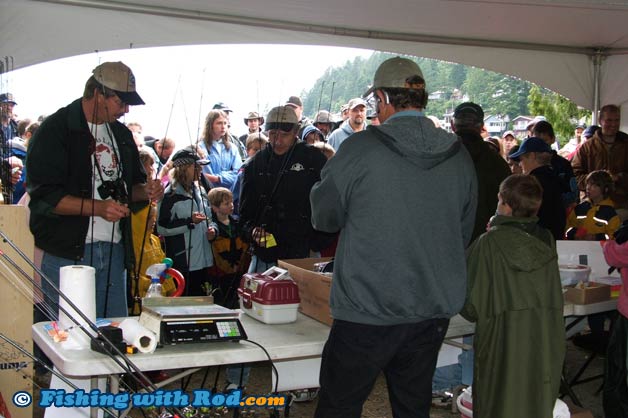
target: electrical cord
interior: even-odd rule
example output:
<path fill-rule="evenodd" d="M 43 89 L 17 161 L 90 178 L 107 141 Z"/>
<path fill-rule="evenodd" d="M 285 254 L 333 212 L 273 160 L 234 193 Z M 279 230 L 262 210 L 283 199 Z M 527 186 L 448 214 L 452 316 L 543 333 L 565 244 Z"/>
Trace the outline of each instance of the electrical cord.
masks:
<path fill-rule="evenodd" d="M 271 366 L 273 372 L 275 376 L 275 386 L 273 392 L 273 393 L 277 393 L 278 386 L 279 380 L 279 375 L 275 365 L 270 355 L 266 349 L 265 347 L 258 343 L 249 339 L 244 339 L 240 341 L 245 341 L 255 345 L 259 347 L 266 355 Z"/>

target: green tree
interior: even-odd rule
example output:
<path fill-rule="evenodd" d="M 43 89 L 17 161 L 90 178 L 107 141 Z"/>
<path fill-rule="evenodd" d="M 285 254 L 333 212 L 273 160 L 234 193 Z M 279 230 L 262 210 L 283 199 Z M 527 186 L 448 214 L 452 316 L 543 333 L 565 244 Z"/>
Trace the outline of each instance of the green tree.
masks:
<path fill-rule="evenodd" d="M 557 139 L 561 145 L 566 143 L 573 134 L 575 122 L 583 118 L 587 118 L 591 115 L 588 110 L 579 108 L 572 102 L 566 98 L 556 93 L 535 85 L 530 90 L 528 98 L 528 105 L 530 113 L 534 115 L 542 115 L 551 123 L 555 132 Z"/>
<path fill-rule="evenodd" d="M 482 106 L 486 115 L 508 115 L 510 119 L 523 114 L 527 113 L 527 99 L 530 86 L 528 82 L 502 74 L 473 67 L 467 72 L 467 76 L 463 85 L 463 90 L 468 96 L 470 100 Z"/>

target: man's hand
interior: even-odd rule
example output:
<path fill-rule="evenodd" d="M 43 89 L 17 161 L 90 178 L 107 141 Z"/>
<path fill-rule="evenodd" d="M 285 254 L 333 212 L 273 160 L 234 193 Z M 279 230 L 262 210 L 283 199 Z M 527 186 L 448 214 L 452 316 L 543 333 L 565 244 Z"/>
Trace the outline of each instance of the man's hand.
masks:
<path fill-rule="evenodd" d="M 116 222 L 125 217 L 129 216 L 130 212 L 129 208 L 125 205 L 118 202 L 114 200 L 94 200 L 95 208 L 95 215 L 100 217 L 110 222 Z"/>
<path fill-rule="evenodd" d="M 258 246 L 262 248 L 266 247 L 266 243 L 261 241 L 262 237 L 266 237 L 267 234 L 264 228 L 260 227 L 255 227 L 252 232 L 252 237 L 254 241 Z"/>
<path fill-rule="evenodd" d="M 18 183 L 22 176 L 23 164 L 21 160 L 14 156 L 12 156 L 7 159 L 11 168 L 11 179 L 10 179 L 12 186 Z"/>
<path fill-rule="evenodd" d="M 155 202 L 162 200 L 164 195 L 164 189 L 163 185 L 160 180 L 156 179 L 152 180 L 149 180 L 146 185 L 146 192 L 148 197 L 150 201 Z"/>

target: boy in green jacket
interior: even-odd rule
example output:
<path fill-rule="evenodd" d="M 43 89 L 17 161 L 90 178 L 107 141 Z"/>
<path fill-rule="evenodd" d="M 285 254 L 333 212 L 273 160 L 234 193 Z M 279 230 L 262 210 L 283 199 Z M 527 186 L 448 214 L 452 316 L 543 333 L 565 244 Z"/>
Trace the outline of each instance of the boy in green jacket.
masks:
<path fill-rule="evenodd" d="M 565 335 L 563 319 L 563 302 L 555 242 L 549 231 L 537 225 L 536 215 L 542 199 L 542 189 L 535 177 L 527 175 L 512 175 L 501 183 L 498 196 L 497 214 L 490 220 L 490 229 L 478 238 L 469 249 L 467 262 L 469 278 L 466 303 L 461 314 L 467 319 L 477 323 L 474 343 L 473 418 L 503 417 L 516 418 L 551 418 L 555 401 L 559 393 L 561 371 L 565 353 Z"/>

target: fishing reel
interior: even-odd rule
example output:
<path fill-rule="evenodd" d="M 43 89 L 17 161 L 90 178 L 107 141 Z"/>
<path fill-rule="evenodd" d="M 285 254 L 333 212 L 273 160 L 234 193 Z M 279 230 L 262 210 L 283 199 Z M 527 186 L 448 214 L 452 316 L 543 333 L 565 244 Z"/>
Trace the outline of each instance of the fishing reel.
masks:
<path fill-rule="evenodd" d="M 103 181 L 101 185 L 97 189 L 99 194 L 103 200 L 110 198 L 120 203 L 128 203 L 128 195 L 126 185 L 122 179 L 120 178 L 114 180 L 109 180 Z"/>

